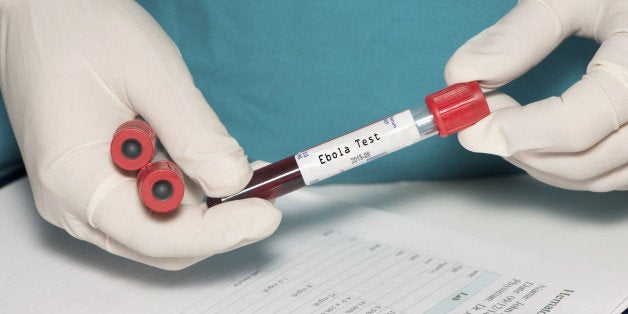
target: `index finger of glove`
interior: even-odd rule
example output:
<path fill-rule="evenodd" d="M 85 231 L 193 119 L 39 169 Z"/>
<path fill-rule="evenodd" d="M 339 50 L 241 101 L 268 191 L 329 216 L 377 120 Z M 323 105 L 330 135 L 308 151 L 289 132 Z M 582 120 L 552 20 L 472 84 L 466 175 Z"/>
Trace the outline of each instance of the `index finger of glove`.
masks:
<path fill-rule="evenodd" d="M 567 37 L 575 33 L 591 37 L 596 21 L 598 1 L 590 0 L 556 0 L 552 1 L 532 0 L 523 0 L 512 10 L 495 24 L 478 34 L 459 48 L 448 62 L 445 71 L 445 78 L 448 84 L 478 80 L 484 88 L 497 88 L 517 78 L 539 63 Z"/>
<path fill-rule="evenodd" d="M 173 42 L 153 18 L 138 5 L 131 2 L 123 9 L 133 11 L 133 18 L 128 22 L 133 24 L 133 30 L 125 43 L 135 52 L 128 61 L 129 67 L 126 71 L 125 92 L 133 109 L 151 124 L 160 140 L 176 164 L 200 186 L 206 194 L 215 197 L 231 195 L 242 189 L 250 179 L 252 173 L 243 150 L 234 138 L 230 136 L 218 117 L 208 104 L 203 95 L 196 87 L 189 71 L 181 55 Z"/>

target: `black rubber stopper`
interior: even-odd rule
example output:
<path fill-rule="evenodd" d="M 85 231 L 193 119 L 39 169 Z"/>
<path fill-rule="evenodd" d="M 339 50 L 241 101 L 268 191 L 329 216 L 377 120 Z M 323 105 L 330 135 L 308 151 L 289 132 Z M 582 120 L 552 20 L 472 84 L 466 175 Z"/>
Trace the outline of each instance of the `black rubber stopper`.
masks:
<path fill-rule="evenodd" d="M 128 139 L 123 142 L 122 147 L 122 154 L 127 158 L 133 160 L 139 157 L 142 153 L 142 146 L 137 140 L 133 139 Z"/>
<path fill-rule="evenodd" d="M 154 197 L 158 200 L 164 201 L 168 199 L 172 196 L 173 192 L 173 188 L 170 182 L 169 182 L 165 180 L 160 180 L 155 183 L 152 188 L 152 193 Z"/>

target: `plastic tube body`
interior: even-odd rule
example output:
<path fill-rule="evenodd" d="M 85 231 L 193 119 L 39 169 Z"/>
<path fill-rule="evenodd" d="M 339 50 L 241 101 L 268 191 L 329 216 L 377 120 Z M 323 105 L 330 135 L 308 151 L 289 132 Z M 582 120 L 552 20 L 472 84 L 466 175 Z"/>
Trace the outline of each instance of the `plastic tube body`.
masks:
<path fill-rule="evenodd" d="M 478 82 L 468 82 L 453 85 L 425 97 L 425 104 L 411 110 L 406 110 L 301 152 L 255 171 L 250 182 L 242 191 L 231 196 L 219 199 L 209 197 L 206 202 L 209 207 L 225 201 L 254 197 L 273 199 L 307 185 L 314 184 L 335 175 L 374 160 L 437 134 L 444 137 L 470 126 L 489 114 L 488 105 Z"/>
<path fill-rule="evenodd" d="M 316 183 L 334 175 L 366 163 L 439 133 L 432 115 L 426 105 L 411 110 L 407 110 L 361 128 L 332 140 L 266 166 L 255 171 L 249 184 L 241 191 L 233 195 L 223 198 L 207 198 L 207 205 L 212 206 L 227 201 L 253 197 L 268 199 L 274 199 L 307 185 Z M 348 166 L 337 167 L 331 163 L 339 163 L 340 159 L 347 161 Z M 302 170 L 315 173 L 304 179 Z M 298 162 L 304 159 L 303 155 L 309 155 L 311 162 Z M 410 121 L 401 121 L 401 117 Z"/>

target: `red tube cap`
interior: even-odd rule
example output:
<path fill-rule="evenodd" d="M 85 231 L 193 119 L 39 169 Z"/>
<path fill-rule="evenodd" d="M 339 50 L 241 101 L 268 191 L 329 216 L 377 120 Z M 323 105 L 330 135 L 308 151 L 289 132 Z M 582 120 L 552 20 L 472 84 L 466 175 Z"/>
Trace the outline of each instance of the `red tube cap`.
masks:
<path fill-rule="evenodd" d="M 119 126 L 115 132 L 110 147 L 110 153 L 115 164 L 119 167 L 125 170 L 138 170 L 150 162 L 154 158 L 156 147 L 156 134 L 149 124 L 139 119 L 135 119 L 126 122 Z"/>
<path fill-rule="evenodd" d="M 437 126 L 440 136 L 444 137 L 457 132 L 476 123 L 490 113 L 486 100 L 477 81 L 472 82 L 455 84 L 425 97 L 425 101 L 434 118 L 435 123 Z"/>
<path fill-rule="evenodd" d="M 172 211 L 178 207 L 184 195 L 184 190 L 183 175 L 180 169 L 174 163 L 167 161 L 160 161 L 147 164 L 139 172 L 137 179 L 137 186 L 138 192 L 143 203 L 150 209 L 155 212 L 164 213 Z"/>

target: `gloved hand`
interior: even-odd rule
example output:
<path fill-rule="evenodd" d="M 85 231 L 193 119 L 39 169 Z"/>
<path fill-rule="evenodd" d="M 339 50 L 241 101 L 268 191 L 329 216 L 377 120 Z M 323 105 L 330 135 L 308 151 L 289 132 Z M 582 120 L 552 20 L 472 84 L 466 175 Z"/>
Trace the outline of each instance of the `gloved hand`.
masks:
<path fill-rule="evenodd" d="M 267 237 L 277 228 L 282 214 L 266 200 L 250 199 L 226 203 L 207 209 L 197 184 L 206 195 L 217 197 L 232 194 L 244 187 L 253 174 L 241 147 L 228 133 L 197 88 L 175 45 L 145 10 L 131 0 L 88 1 L 74 0 L 2 0 L 0 4 L 0 82 L 8 113 L 24 159 L 38 211 L 48 221 L 62 228 L 75 237 L 92 243 L 112 253 L 165 269 L 180 269 L 214 254 L 224 252 Z M 140 202 L 133 177 L 117 169 L 110 158 L 109 145 L 114 131 L 122 123 L 139 114 L 150 123 L 172 158 L 196 184 L 187 184 L 183 204 L 175 214 L 165 217 L 151 213 Z"/>
<path fill-rule="evenodd" d="M 523 74 L 538 63 L 571 34 L 596 39 L 601 45 L 587 69 L 587 74 L 559 97 L 552 97 L 522 107 L 512 99 L 502 94 L 488 99 L 492 114 L 459 134 L 460 144 L 472 151 L 500 155 L 541 181 L 564 188 L 597 191 L 623 190 L 628 189 L 628 66 L 628 0 L 522 0 L 515 8 L 493 26 L 485 30 L 460 47 L 447 64 L 445 74 L 448 84 L 476 80 L 486 89 L 498 88 Z"/>

